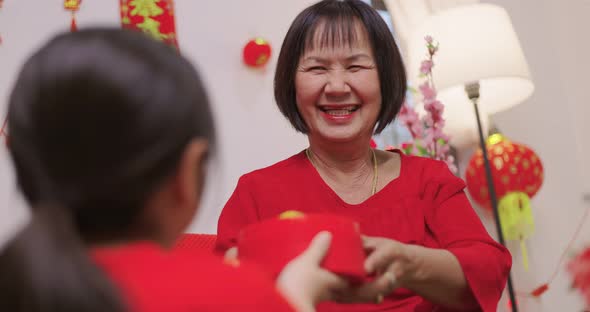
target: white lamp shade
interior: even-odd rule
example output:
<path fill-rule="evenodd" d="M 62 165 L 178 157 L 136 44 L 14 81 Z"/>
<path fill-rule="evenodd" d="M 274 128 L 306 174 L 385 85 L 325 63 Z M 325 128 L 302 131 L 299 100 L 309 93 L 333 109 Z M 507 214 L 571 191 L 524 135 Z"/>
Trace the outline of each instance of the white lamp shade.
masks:
<path fill-rule="evenodd" d="M 439 44 L 439 50 L 434 58 L 433 76 L 439 99 L 445 106 L 444 116 L 447 121 L 445 129 L 453 137 L 451 143 L 459 145 L 468 141 L 472 141 L 477 137 L 476 122 L 472 104 L 464 91 L 465 84 L 480 81 L 480 109 L 483 121 L 487 121 L 486 116 L 506 109 L 519 103 L 531 95 L 534 89 L 527 63 L 507 12 L 501 7 L 488 4 L 474 4 L 450 9 L 434 14 L 421 23 L 408 39 L 408 53 L 407 58 L 408 76 L 417 88 L 419 82 L 418 77 L 421 62 L 428 56 L 424 37 L 430 35 Z"/>

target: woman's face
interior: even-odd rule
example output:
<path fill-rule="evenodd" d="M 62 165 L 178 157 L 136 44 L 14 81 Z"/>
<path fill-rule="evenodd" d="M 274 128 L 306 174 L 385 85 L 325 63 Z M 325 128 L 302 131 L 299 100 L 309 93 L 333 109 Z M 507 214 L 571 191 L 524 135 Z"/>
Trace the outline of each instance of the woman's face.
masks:
<path fill-rule="evenodd" d="M 356 23 L 356 41 L 345 44 L 323 47 L 314 37 L 314 48 L 309 49 L 301 56 L 295 78 L 295 83 L 297 106 L 309 130 L 308 135 L 321 139 L 334 142 L 348 142 L 360 139 L 370 140 L 381 106 L 381 93 L 379 79 L 373 52 L 365 30 L 360 23 Z M 321 30 L 315 34 L 322 34 Z"/>

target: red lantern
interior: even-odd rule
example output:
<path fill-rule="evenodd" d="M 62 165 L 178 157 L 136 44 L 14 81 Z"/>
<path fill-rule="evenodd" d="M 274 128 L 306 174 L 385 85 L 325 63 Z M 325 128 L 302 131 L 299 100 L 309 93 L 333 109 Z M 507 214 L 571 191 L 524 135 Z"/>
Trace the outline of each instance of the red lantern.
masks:
<path fill-rule="evenodd" d="M 534 231 L 534 223 L 531 205 L 529 199 L 536 194 L 543 182 L 543 167 L 539 158 L 531 149 L 521 144 L 511 142 L 499 134 L 494 134 L 488 138 L 486 146 L 491 168 L 493 180 L 498 200 L 498 216 L 503 236 L 508 240 L 516 240 L 520 241 L 523 263 L 526 271 L 528 267 L 528 256 L 525 241 Z M 475 153 L 468 166 L 466 177 L 467 187 L 473 199 L 486 209 L 491 210 L 491 206 L 484 166 L 483 155 L 481 149 Z"/>
<path fill-rule="evenodd" d="M 500 134 L 494 134 L 488 138 L 486 146 L 491 167 L 494 184 L 497 198 L 500 199 L 510 192 L 525 192 L 529 197 L 533 197 L 541 187 L 543 180 L 543 167 L 541 161 L 534 151 L 524 145 L 510 141 Z M 484 167 L 482 150 L 478 150 L 471 159 L 467 168 L 466 175 L 466 181 L 468 190 L 472 198 L 479 204 L 486 209 L 491 210 L 491 206 Z"/>
<path fill-rule="evenodd" d="M 270 58 L 271 54 L 271 47 L 269 43 L 265 40 L 261 38 L 256 38 L 251 40 L 244 46 L 243 53 L 243 60 L 246 65 L 253 67 L 259 67 L 263 66 L 267 63 Z"/>

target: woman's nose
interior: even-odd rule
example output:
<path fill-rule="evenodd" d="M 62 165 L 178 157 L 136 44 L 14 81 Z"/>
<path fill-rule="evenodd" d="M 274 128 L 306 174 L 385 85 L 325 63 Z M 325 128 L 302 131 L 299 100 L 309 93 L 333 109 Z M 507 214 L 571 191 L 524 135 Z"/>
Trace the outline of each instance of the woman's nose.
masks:
<path fill-rule="evenodd" d="M 326 94 L 335 95 L 341 95 L 349 93 L 351 90 L 346 78 L 346 74 L 341 71 L 331 72 L 330 74 L 324 90 Z"/>

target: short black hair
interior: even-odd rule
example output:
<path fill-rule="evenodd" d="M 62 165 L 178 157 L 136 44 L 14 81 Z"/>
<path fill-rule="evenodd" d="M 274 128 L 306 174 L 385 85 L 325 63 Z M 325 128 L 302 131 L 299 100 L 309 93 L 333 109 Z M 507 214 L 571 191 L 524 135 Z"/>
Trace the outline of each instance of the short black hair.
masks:
<path fill-rule="evenodd" d="M 278 59 L 274 80 L 274 95 L 278 108 L 298 132 L 307 133 L 308 129 L 306 124 L 297 108 L 295 85 L 295 77 L 301 56 L 314 45 L 314 37 L 319 28 L 323 31 L 319 44 L 323 46 L 334 46 L 342 44 L 350 44 L 357 40 L 355 30 L 356 23 L 360 23 L 366 31 L 373 51 L 379 78 L 382 102 L 375 129 L 375 133 L 379 133 L 390 123 L 394 120 L 404 101 L 406 90 L 406 74 L 401 55 L 390 30 L 379 14 L 367 4 L 359 0 L 323 0 L 303 10 L 295 19 L 291 25 L 284 39 Z"/>

